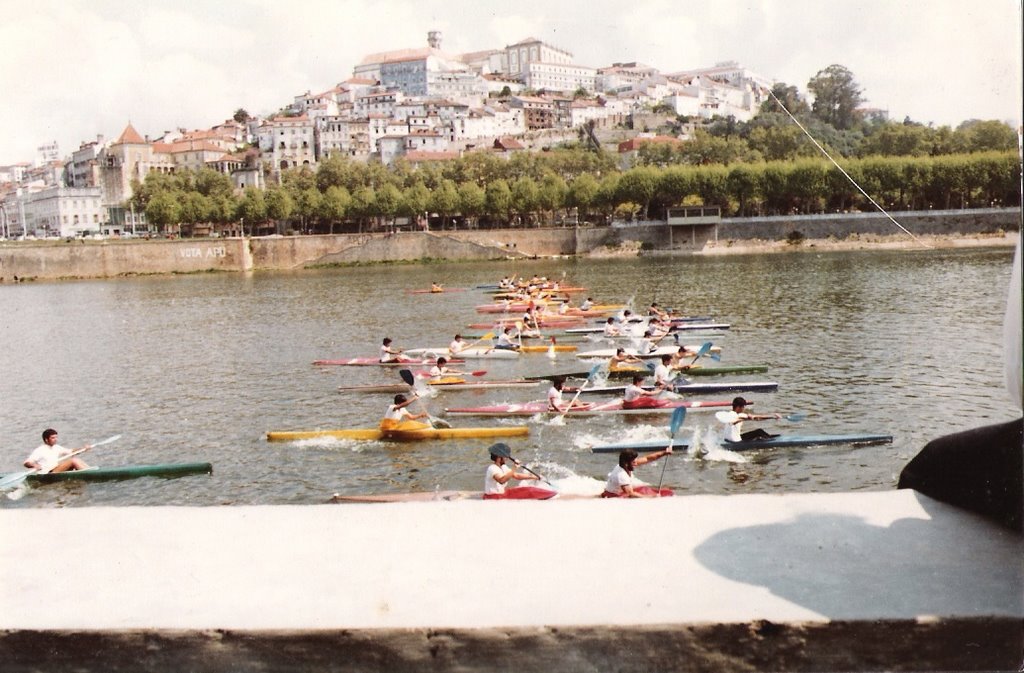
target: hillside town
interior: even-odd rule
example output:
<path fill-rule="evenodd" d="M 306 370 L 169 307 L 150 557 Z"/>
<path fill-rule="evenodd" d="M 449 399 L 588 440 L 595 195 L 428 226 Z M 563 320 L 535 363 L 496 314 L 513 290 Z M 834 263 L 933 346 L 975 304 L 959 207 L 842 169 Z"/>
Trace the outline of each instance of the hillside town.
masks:
<path fill-rule="evenodd" d="M 40 145 L 35 162 L 0 167 L 0 238 L 56 238 L 141 235 L 150 231 L 144 216 L 130 205 L 134 184 L 143 182 L 150 172 L 170 173 L 211 169 L 229 178 L 236 191 L 278 184 L 284 171 L 307 166 L 314 170 L 325 159 L 335 157 L 390 166 L 400 159 L 413 165 L 457 158 L 476 151 L 507 157 L 517 152 L 544 150 L 560 142 L 580 139 L 597 144 L 603 130 L 629 128 L 628 138 L 615 145 L 624 162 L 643 142 L 683 142 L 696 125 L 716 117 L 749 120 L 756 114 L 773 82 L 733 61 L 677 72 L 663 72 L 641 63 L 627 61 L 596 68 L 575 63 L 572 52 L 531 37 L 502 48 L 459 54 L 445 52 L 440 31 L 429 31 L 426 46 L 368 54 L 353 68 L 352 76 L 322 91 L 300 93 L 275 113 L 260 117 L 239 109 L 233 117 L 205 129 L 172 129 L 153 134 L 141 133 L 129 121 L 115 139 L 98 135 L 65 155 L 56 142 Z M 642 120 L 656 110 L 692 121 L 671 137 L 656 136 Z"/>

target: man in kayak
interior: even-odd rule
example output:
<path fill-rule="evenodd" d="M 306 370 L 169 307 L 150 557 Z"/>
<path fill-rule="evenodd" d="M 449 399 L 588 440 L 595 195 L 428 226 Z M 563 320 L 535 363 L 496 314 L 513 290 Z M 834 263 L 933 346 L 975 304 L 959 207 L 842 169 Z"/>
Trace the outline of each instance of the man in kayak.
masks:
<path fill-rule="evenodd" d="M 430 292 L 433 293 L 439 293 L 443 292 L 443 289 L 441 285 L 435 282 L 432 282 L 431 285 Z"/>
<path fill-rule="evenodd" d="M 74 456 L 68 457 L 72 453 L 89 449 L 91 445 L 87 445 L 75 450 L 67 449 L 57 444 L 58 438 L 58 432 L 53 429 L 45 429 L 42 434 L 43 444 L 33 450 L 23 464 L 27 468 L 43 473 L 56 473 L 68 471 L 89 469 L 89 465 L 79 458 Z"/>
<path fill-rule="evenodd" d="M 743 397 L 735 397 L 732 403 L 732 410 L 728 412 L 721 412 L 715 416 L 725 425 L 725 440 L 730 441 L 747 441 L 772 438 L 779 436 L 775 434 L 769 434 L 762 427 L 746 432 L 742 432 L 742 425 L 744 420 L 760 420 L 781 419 L 781 415 L 777 413 L 770 415 L 761 415 L 751 414 L 744 411 L 748 403 Z"/>
<path fill-rule="evenodd" d="M 626 352 L 625 348 L 621 347 L 617 347 L 614 355 L 609 360 L 609 369 L 613 371 L 625 367 L 641 364 L 643 361 L 639 358 Z"/>
<path fill-rule="evenodd" d="M 519 350 L 519 345 L 513 341 L 513 327 L 506 327 L 503 332 L 499 335 L 494 347 L 495 349 L 512 350 Z"/>
<path fill-rule="evenodd" d="M 484 499 L 499 499 L 509 497 L 516 489 L 511 487 L 506 491 L 507 483 L 514 479 L 522 480 L 539 480 L 539 476 L 526 472 L 515 471 L 506 465 L 506 461 L 511 461 L 518 466 L 518 462 L 512 458 L 507 445 L 499 443 L 489 448 L 491 463 L 486 470 L 483 494 Z"/>
<path fill-rule="evenodd" d="M 607 482 L 601 495 L 602 498 L 611 498 L 622 497 L 631 498 L 672 496 L 673 492 L 669 489 L 657 489 L 645 484 L 634 477 L 633 473 L 636 466 L 652 462 L 660 458 L 671 454 L 673 448 L 669 447 L 661 451 L 641 456 L 634 449 L 626 449 L 620 452 L 617 466 L 609 473 Z"/>
<path fill-rule="evenodd" d="M 590 311 L 594 304 L 592 298 L 587 297 L 585 301 L 580 304 L 579 311 Z"/>
<path fill-rule="evenodd" d="M 448 360 L 442 356 L 437 358 L 436 363 L 429 371 L 429 374 L 432 381 L 446 377 L 452 377 L 465 375 L 462 371 L 446 367 Z"/>
<path fill-rule="evenodd" d="M 621 335 L 621 331 L 619 327 L 616 323 L 614 317 L 608 317 L 603 330 L 603 336 L 610 338 L 616 337 Z"/>
<path fill-rule="evenodd" d="M 401 362 L 404 360 L 401 355 L 401 349 L 395 349 L 391 347 L 392 341 L 390 338 L 384 338 L 380 350 L 380 363 Z"/>
<path fill-rule="evenodd" d="M 688 369 L 693 366 L 693 362 L 686 362 L 683 360 L 694 358 L 697 354 L 697 353 L 689 349 L 684 345 L 680 345 L 676 353 L 672 354 L 671 366 L 673 369 L 682 370 Z"/>
<path fill-rule="evenodd" d="M 624 392 L 623 405 L 623 409 L 635 409 L 656 406 L 656 402 L 653 398 L 662 392 L 660 389 L 646 390 L 641 386 L 645 376 L 641 374 L 637 374 L 633 376 L 631 384 L 626 387 Z"/>
<path fill-rule="evenodd" d="M 660 362 L 655 368 L 653 373 L 655 380 L 654 384 L 657 389 L 662 390 L 672 390 L 675 384 L 674 381 L 675 373 L 672 368 L 672 355 L 666 354 L 661 356 Z"/>
<path fill-rule="evenodd" d="M 415 414 L 411 413 L 407 408 L 414 401 L 418 399 L 415 395 L 410 399 L 401 393 L 394 396 L 394 403 L 390 405 L 379 425 L 380 430 L 385 431 L 399 429 L 409 430 L 416 429 L 422 429 L 432 427 L 429 423 L 419 423 L 419 419 L 429 417 L 426 412 Z"/>
<path fill-rule="evenodd" d="M 580 403 L 574 400 L 567 404 L 563 399 L 564 378 L 556 378 L 552 382 L 547 394 L 548 410 L 553 412 L 562 413 L 566 412 L 569 408 L 582 409 L 590 408 L 591 405 L 586 403 Z"/>
<path fill-rule="evenodd" d="M 461 334 L 456 334 L 453 340 L 448 347 L 449 353 L 454 357 L 463 350 L 469 346 L 464 340 Z"/>

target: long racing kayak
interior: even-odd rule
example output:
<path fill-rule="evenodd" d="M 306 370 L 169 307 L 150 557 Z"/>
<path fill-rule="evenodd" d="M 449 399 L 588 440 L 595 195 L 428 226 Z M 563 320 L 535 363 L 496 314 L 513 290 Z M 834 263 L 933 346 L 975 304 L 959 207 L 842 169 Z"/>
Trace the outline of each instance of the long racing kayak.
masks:
<path fill-rule="evenodd" d="M 461 360 L 472 359 L 517 359 L 519 355 L 517 351 L 487 346 L 474 346 L 458 351 L 457 358 Z M 437 356 L 451 357 L 451 351 L 446 347 L 438 347 L 436 348 L 420 348 L 408 349 L 403 351 L 411 356 L 417 356 L 436 361 Z"/>
<path fill-rule="evenodd" d="M 366 357 L 359 358 L 335 359 L 325 359 L 312 361 L 314 365 L 327 366 L 399 366 L 407 367 L 419 365 L 420 366 L 433 366 L 436 362 L 436 358 L 404 358 L 400 361 L 381 362 L 378 358 Z M 449 359 L 448 364 L 464 364 L 465 361 L 461 359 Z"/>
<path fill-rule="evenodd" d="M 737 365 L 711 366 L 695 365 L 688 369 L 681 370 L 684 376 L 688 377 L 695 376 L 709 376 L 750 373 L 763 373 L 768 371 L 768 365 Z M 645 367 L 620 367 L 607 372 L 608 378 L 629 378 L 636 374 L 650 375 L 650 370 Z M 577 371 L 557 374 L 549 374 L 524 377 L 528 379 L 551 380 L 559 378 L 588 378 L 589 371 Z"/>
<path fill-rule="evenodd" d="M 530 433 L 528 426 L 513 426 L 449 428 L 430 428 L 383 431 L 377 428 L 298 431 L 268 431 L 266 437 L 268 441 L 292 441 L 327 437 L 339 439 L 412 441 L 434 439 L 479 438 L 526 436 Z"/>
<path fill-rule="evenodd" d="M 731 325 L 727 323 L 696 322 L 692 323 L 682 323 L 674 324 L 669 328 L 669 333 L 685 331 L 718 331 L 730 329 Z M 568 334 L 601 334 L 604 330 L 604 326 L 594 326 L 592 327 L 569 328 L 564 331 Z M 642 337 L 644 329 L 640 329 L 640 334 L 631 334 L 619 335 L 624 338 Z"/>
<path fill-rule="evenodd" d="M 44 484 L 68 481 L 98 481 L 130 479 L 144 477 L 160 477 L 167 478 L 198 474 L 212 474 L 212 465 L 207 462 L 194 462 L 192 463 L 177 463 L 108 467 L 94 467 L 82 470 L 72 470 L 58 473 L 30 474 L 25 479 L 30 483 L 40 483 Z M 8 475 L 0 475 L 1 478 Z"/>
<path fill-rule="evenodd" d="M 731 407 L 731 400 L 706 401 L 665 400 L 650 398 L 648 406 L 625 408 L 622 399 L 572 407 L 566 415 L 571 416 L 624 415 L 670 413 L 681 406 L 691 410 L 707 409 L 711 410 Z M 551 411 L 546 401 L 536 401 L 524 403 L 516 403 L 474 407 L 445 408 L 445 414 L 453 416 L 510 417 L 521 416 L 533 416 L 539 414 L 558 416 L 560 412 Z"/>
<path fill-rule="evenodd" d="M 882 434 L 860 433 L 853 434 L 779 435 L 775 437 L 757 440 L 732 442 L 725 439 L 721 443 L 722 448 L 738 451 L 785 447 L 821 445 L 850 444 L 873 444 L 892 443 L 893 435 Z M 626 442 L 592 447 L 591 451 L 595 453 L 616 453 L 625 449 L 631 449 L 641 452 L 659 451 L 665 449 L 669 443 L 667 439 Z M 685 450 L 689 448 L 689 441 L 685 439 L 677 439 L 672 442 L 673 449 Z"/>
<path fill-rule="evenodd" d="M 467 491 L 449 490 L 444 491 L 380 494 L 352 495 L 334 494 L 329 502 L 334 503 L 381 503 L 468 500 L 484 500 L 483 491 Z M 555 498 L 587 497 L 592 498 L 596 496 L 563 496 L 556 491 L 540 487 L 529 486 L 507 487 L 503 496 L 487 498 L 497 500 L 547 500 Z"/>
<path fill-rule="evenodd" d="M 706 394 L 730 391 L 741 391 L 768 392 L 777 390 L 779 384 L 773 381 L 737 382 L 729 381 L 725 382 L 705 383 L 681 383 L 672 388 L 673 392 L 680 394 Z M 602 394 L 611 396 L 623 395 L 627 386 L 601 386 L 585 387 L 579 392 L 583 394 Z M 640 386 L 646 390 L 653 390 L 655 386 Z M 576 392 L 566 388 L 565 393 Z"/>
<path fill-rule="evenodd" d="M 443 391 L 456 390 L 498 389 L 535 387 L 541 384 L 541 380 L 512 379 L 510 380 L 488 380 L 478 381 L 468 380 L 447 382 L 443 381 L 437 382 L 423 381 L 433 390 Z M 400 393 L 409 391 L 409 385 L 402 383 L 378 384 L 347 386 L 339 386 L 337 391 L 342 392 L 387 393 Z"/>
<path fill-rule="evenodd" d="M 669 346 L 661 346 L 646 354 L 640 354 L 637 349 L 628 347 L 624 349 L 627 354 L 643 359 L 648 359 L 659 358 L 663 355 L 672 355 L 678 352 L 679 345 L 674 344 Z M 609 359 L 615 355 L 618 350 L 614 348 L 576 352 L 576 357 L 581 359 L 590 358 L 594 358 Z M 696 353 L 702 346 L 698 344 L 686 344 L 686 349 Z M 722 350 L 720 346 L 712 346 L 709 352 L 718 353 Z"/>

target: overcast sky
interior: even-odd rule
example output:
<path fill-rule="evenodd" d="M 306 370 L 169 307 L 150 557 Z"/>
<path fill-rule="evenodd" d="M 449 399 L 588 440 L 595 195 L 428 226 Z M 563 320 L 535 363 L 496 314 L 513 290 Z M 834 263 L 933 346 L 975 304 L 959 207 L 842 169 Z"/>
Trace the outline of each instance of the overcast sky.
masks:
<path fill-rule="evenodd" d="M 0 0 L 0 165 L 35 160 L 38 145 L 57 140 L 64 155 L 100 134 L 112 140 L 130 121 L 140 133 L 155 137 L 173 128 L 206 128 L 231 116 L 240 106 L 257 115 L 275 111 L 306 90 L 322 91 L 351 76 L 353 68 L 367 53 L 425 45 L 428 30 L 442 30 L 444 51 L 456 53 L 502 47 L 532 36 L 573 53 L 576 63 L 597 68 L 621 61 L 638 61 L 666 71 L 685 70 L 732 59 L 757 72 L 806 90 L 808 79 L 835 62 L 852 71 L 870 106 L 888 110 L 892 119 L 956 125 L 968 118 L 997 119 L 1020 124 L 1022 104 L 1021 0 L 631 0 L 521 0 L 509 3 L 479 0 L 177 0 Z"/>

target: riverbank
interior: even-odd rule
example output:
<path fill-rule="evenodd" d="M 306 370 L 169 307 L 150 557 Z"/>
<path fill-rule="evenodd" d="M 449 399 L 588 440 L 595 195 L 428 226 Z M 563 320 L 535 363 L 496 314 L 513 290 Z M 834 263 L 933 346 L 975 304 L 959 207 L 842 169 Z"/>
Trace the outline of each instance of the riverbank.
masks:
<path fill-rule="evenodd" d="M 9 241 L 0 243 L 0 282 L 105 278 L 136 275 L 293 270 L 329 266 L 351 266 L 387 263 L 481 261 L 523 258 L 600 257 L 647 255 L 699 255 L 896 248 L 901 249 L 1004 245 L 1011 248 L 1020 234 L 1020 208 L 914 213 L 900 213 L 902 232 L 880 214 L 828 214 L 763 218 L 738 218 L 684 225 L 656 221 L 619 223 L 606 227 L 593 226 L 454 230 L 273 237 L 157 240 L 118 240 L 55 242 Z"/>
<path fill-rule="evenodd" d="M 859 250 L 901 250 L 992 247 L 1015 247 L 1020 237 L 1019 231 L 968 235 L 962 234 L 909 236 L 905 234 L 879 235 L 854 235 L 844 239 L 835 239 L 763 240 L 757 239 L 708 241 L 698 254 L 706 255 L 755 254 L 846 251 Z"/>

